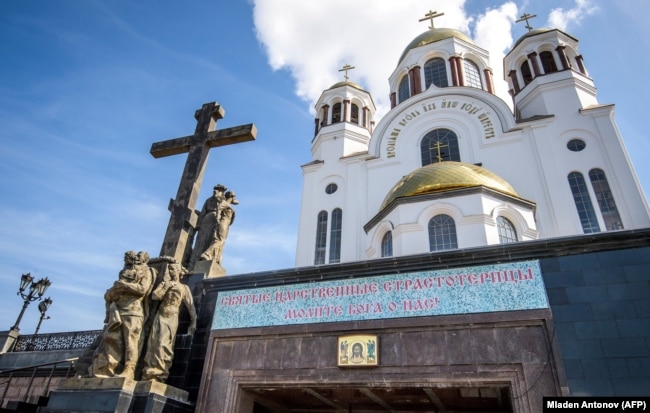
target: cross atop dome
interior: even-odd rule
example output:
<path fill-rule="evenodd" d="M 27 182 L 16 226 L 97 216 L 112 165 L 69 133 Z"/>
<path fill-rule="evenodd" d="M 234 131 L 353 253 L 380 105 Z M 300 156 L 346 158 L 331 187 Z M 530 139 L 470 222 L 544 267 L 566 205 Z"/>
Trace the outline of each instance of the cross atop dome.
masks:
<path fill-rule="evenodd" d="M 355 69 L 355 67 L 348 64 L 345 64 L 340 70 L 339 68 L 339 72 L 345 72 L 344 78 L 346 82 L 349 81 L 348 71 L 354 69 Z"/>
<path fill-rule="evenodd" d="M 536 15 L 531 15 L 527 13 L 524 13 L 519 19 L 514 22 L 516 23 L 518 23 L 524 21 L 526 22 L 525 28 L 526 27 L 530 33 L 533 29 L 532 25 L 531 27 L 528 20 L 537 17 Z"/>
<path fill-rule="evenodd" d="M 444 15 L 444 13 L 439 13 L 436 11 L 432 11 L 430 10 L 426 15 L 425 13 L 425 17 L 418 20 L 420 22 L 428 20 L 430 20 L 430 24 L 429 29 L 434 29 L 434 18 L 439 17 Z"/>

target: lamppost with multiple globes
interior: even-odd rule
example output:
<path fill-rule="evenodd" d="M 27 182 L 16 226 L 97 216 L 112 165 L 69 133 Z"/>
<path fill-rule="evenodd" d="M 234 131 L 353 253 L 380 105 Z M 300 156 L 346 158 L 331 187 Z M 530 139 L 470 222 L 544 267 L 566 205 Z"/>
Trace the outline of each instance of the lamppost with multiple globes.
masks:
<path fill-rule="evenodd" d="M 24 313 L 28 306 L 33 301 L 40 300 L 51 283 L 48 278 L 43 278 L 37 281 L 34 281 L 34 277 L 29 273 L 22 275 L 19 290 L 17 294 L 23 298 L 24 302 L 23 307 L 17 319 L 15 324 L 11 329 L 19 332 L 19 325 Z M 49 304 L 44 307 L 46 311 Z M 40 321 L 39 326 L 40 328 Z"/>

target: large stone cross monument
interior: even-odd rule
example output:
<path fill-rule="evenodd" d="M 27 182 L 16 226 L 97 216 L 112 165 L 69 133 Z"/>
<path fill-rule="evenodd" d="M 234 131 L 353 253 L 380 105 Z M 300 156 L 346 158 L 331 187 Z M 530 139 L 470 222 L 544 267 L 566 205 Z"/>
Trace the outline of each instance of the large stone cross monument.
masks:
<path fill-rule="evenodd" d="M 211 102 L 204 105 L 194 113 L 197 123 L 194 135 L 153 143 L 150 152 L 155 158 L 159 158 L 184 153 L 188 154 L 176 197 L 170 201 L 169 209 L 171 214 L 161 250 L 160 255 L 173 257 L 181 264 L 187 257 L 191 232 L 196 225 L 197 216 L 195 209 L 205 169 L 210 148 L 254 140 L 257 132 L 255 126 L 251 124 L 216 130 L 217 120 L 224 118 L 225 110 L 216 102 Z"/>

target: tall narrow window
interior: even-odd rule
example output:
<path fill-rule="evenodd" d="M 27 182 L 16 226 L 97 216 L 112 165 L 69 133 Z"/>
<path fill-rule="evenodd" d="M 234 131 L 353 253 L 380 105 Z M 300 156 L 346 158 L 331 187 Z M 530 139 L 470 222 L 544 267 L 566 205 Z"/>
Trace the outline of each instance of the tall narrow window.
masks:
<path fill-rule="evenodd" d="M 314 265 L 325 264 L 326 246 L 327 228 L 328 214 L 325 210 L 318 213 L 317 222 L 316 236 L 315 249 L 315 254 Z"/>
<path fill-rule="evenodd" d="M 458 144 L 458 139 L 455 133 L 448 129 L 435 129 L 424 136 L 420 144 L 422 165 L 423 166 L 433 163 L 445 161 L 460 161 L 460 158 Z"/>
<path fill-rule="evenodd" d="M 408 75 L 405 75 L 401 80 L 398 87 L 398 103 L 401 103 L 406 100 L 410 97 L 410 91 L 409 80 Z"/>
<path fill-rule="evenodd" d="M 544 51 L 539 54 L 540 60 L 541 60 L 543 69 L 545 74 L 553 73 L 558 71 L 553 55 L 550 51 Z"/>
<path fill-rule="evenodd" d="M 393 232 L 389 231 L 383 236 L 381 243 L 381 256 L 384 257 L 392 257 L 393 255 L 392 240 L 392 233 Z"/>
<path fill-rule="evenodd" d="M 339 101 L 339 103 L 334 104 L 332 108 L 332 123 L 337 123 L 341 122 L 342 119 L 341 114 L 342 105 Z"/>
<path fill-rule="evenodd" d="M 430 220 L 428 226 L 430 251 L 437 251 L 453 249 L 457 249 L 457 238 L 455 224 L 454 220 L 450 216 L 442 214 L 434 217 Z"/>
<path fill-rule="evenodd" d="M 446 67 L 446 63 L 444 59 L 440 58 L 433 58 L 425 63 L 424 68 L 425 86 L 428 90 L 432 83 L 438 87 L 447 87 L 448 83 Z"/>
<path fill-rule="evenodd" d="M 595 233 L 600 232 L 600 228 L 597 219 L 588 191 L 586 183 L 582 174 L 577 172 L 573 172 L 568 175 L 568 179 L 574 200 L 584 233 Z"/>
<path fill-rule="evenodd" d="M 482 89 L 482 83 L 480 73 L 477 65 L 473 62 L 465 58 L 463 61 L 464 68 L 465 80 L 466 85 L 472 87 Z"/>
<path fill-rule="evenodd" d="M 511 221 L 504 217 L 498 215 L 497 220 L 497 225 L 499 236 L 499 241 L 501 244 L 508 243 L 517 242 L 517 235 L 514 226 Z"/>
<path fill-rule="evenodd" d="M 329 259 L 329 263 L 336 263 L 340 262 L 341 248 L 342 222 L 342 210 L 337 208 L 333 210 L 331 214 L 332 218 L 330 233 L 330 244 Z"/>
<path fill-rule="evenodd" d="M 354 104 L 352 104 L 351 107 L 351 123 L 358 124 L 359 124 L 359 109 L 358 105 Z"/>
<path fill-rule="evenodd" d="M 533 79 L 528 61 L 524 61 L 521 66 L 521 74 L 525 85 L 529 84 Z"/>
<path fill-rule="evenodd" d="M 607 179 L 603 170 L 597 168 L 591 170 L 589 174 L 590 179 L 602 216 L 607 231 L 623 229 L 623 225 L 612 194 Z"/>

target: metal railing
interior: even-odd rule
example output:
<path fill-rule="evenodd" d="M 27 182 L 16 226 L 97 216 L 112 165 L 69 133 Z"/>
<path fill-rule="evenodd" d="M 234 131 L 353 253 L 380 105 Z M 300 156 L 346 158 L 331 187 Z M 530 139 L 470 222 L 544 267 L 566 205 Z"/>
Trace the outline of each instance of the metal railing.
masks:
<path fill-rule="evenodd" d="M 35 377 L 43 377 L 48 376 L 41 396 L 47 396 L 52 379 L 57 371 L 57 366 L 59 369 L 57 376 L 61 376 L 67 378 L 74 375 L 74 364 L 79 358 L 75 357 L 58 361 L 0 371 L 0 385 L 5 384 L 0 401 L 0 406 L 4 405 L 6 396 L 8 391 L 11 388 L 13 377 L 20 378 L 26 377 L 31 370 L 30 378 L 22 401 L 26 403 L 30 395 L 33 382 Z M 30 396 L 39 396 L 33 394 Z M 48 369 L 49 372 L 43 371 Z M 61 371 L 65 368 L 65 372 Z"/>
<path fill-rule="evenodd" d="M 91 345 L 101 332 L 101 330 L 89 330 L 91 331 L 68 332 L 60 333 L 29 335 L 23 335 L 19 336 L 12 350 L 13 352 L 36 351 L 65 350 L 83 349 L 91 346 Z"/>

